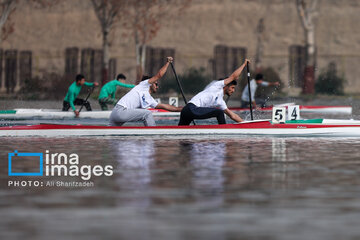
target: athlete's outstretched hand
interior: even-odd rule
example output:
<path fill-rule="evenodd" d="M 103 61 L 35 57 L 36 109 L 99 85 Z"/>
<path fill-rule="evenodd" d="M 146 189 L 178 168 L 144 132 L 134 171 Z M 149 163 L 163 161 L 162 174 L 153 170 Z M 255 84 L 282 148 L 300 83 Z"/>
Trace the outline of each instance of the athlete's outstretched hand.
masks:
<path fill-rule="evenodd" d="M 172 63 L 173 61 L 173 57 L 169 56 L 168 58 L 167 56 L 167 62 Z"/>

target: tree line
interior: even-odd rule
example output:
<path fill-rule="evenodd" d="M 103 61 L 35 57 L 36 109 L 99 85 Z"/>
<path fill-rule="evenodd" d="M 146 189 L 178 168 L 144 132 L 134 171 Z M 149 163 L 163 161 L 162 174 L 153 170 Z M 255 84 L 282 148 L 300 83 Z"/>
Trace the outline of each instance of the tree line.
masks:
<path fill-rule="evenodd" d="M 110 44 L 109 35 L 115 28 L 120 27 L 127 30 L 128 34 L 133 38 L 135 45 L 137 77 L 139 80 L 144 71 L 146 59 L 146 49 L 150 41 L 156 36 L 164 21 L 168 17 L 177 15 L 190 6 L 192 0 L 89 0 L 97 17 L 102 33 L 103 64 L 102 75 L 102 83 L 107 82 L 109 71 L 109 50 Z M 314 93 L 315 77 L 316 51 L 315 41 L 316 21 L 319 11 L 319 0 L 293 0 L 296 6 L 301 23 L 303 27 L 306 52 L 306 65 L 304 69 L 303 79 L 303 93 Z M 26 4 L 32 7 L 44 9 L 49 8 L 59 3 L 61 0 L 29 0 L 25 1 L 17 0 L 0 0 L 0 43 L 14 31 L 14 24 L 11 20 L 11 16 L 16 10 L 19 4 Z M 266 20 L 266 16 L 259 16 L 259 23 L 256 27 L 257 43 L 255 62 L 257 71 L 261 71 L 261 58 L 264 52 L 263 45 Z M 270 5 L 268 0 L 266 4 Z"/>

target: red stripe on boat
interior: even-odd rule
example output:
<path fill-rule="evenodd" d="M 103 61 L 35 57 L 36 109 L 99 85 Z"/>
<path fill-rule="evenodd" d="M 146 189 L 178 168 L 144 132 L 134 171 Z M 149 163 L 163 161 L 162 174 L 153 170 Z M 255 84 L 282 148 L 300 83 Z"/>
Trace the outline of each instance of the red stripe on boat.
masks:
<path fill-rule="evenodd" d="M 252 128 L 256 129 L 267 128 L 291 129 L 296 128 L 304 128 L 302 129 L 311 128 L 323 128 L 346 127 L 360 127 L 360 125 L 353 125 L 339 124 L 341 125 L 333 124 L 329 125 L 317 124 L 272 124 L 268 121 L 259 121 L 261 122 L 256 122 L 237 124 L 212 125 L 172 126 L 155 126 L 151 127 L 137 126 L 123 126 L 119 127 L 105 126 L 83 125 L 66 125 L 50 124 L 46 124 L 26 126 L 14 126 L 0 127 L 0 131 L 13 130 L 61 130 L 84 129 L 140 129 L 248 129 Z"/>

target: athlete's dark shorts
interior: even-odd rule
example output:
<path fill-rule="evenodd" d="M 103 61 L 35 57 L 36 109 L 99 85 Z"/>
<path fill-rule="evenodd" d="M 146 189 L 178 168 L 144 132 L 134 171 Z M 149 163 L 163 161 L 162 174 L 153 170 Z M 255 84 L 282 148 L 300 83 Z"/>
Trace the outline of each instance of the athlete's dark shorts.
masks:
<path fill-rule="evenodd" d="M 88 101 L 86 101 L 83 99 L 76 98 L 74 102 L 74 105 L 80 105 L 80 106 L 84 105 L 87 111 L 92 111 L 90 104 Z M 70 107 L 70 103 L 66 101 L 63 101 L 63 106 L 62 111 L 68 111 Z"/>
<path fill-rule="evenodd" d="M 198 107 L 192 103 L 188 103 L 182 110 L 180 116 L 180 120 L 178 125 L 188 125 L 195 119 L 206 119 L 210 118 L 215 117 L 217 118 L 218 124 L 226 124 L 226 122 L 223 110 L 215 108 L 202 107 Z"/>

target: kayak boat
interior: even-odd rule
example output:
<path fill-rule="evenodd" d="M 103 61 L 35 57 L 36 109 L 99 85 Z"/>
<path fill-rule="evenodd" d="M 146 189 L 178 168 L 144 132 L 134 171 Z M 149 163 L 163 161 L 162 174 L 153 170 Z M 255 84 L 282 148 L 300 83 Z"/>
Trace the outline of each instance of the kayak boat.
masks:
<path fill-rule="evenodd" d="M 6 110 L 0 111 L 0 119 L 7 120 L 15 120 L 38 119 L 50 119 L 54 120 L 59 119 L 75 119 L 75 114 L 71 111 L 66 112 L 58 110 L 52 109 L 15 109 L 13 110 Z M 109 119 L 111 111 L 83 111 L 79 113 L 79 118 L 90 119 Z M 179 112 L 170 112 L 165 110 L 159 109 L 148 109 L 152 111 L 155 117 L 176 117 L 180 116 Z"/>
<path fill-rule="evenodd" d="M 0 111 L 0 119 L 7 120 L 15 120 L 38 119 L 73 119 L 76 117 L 72 111 L 66 112 L 54 109 L 14 109 L 12 110 L 4 110 Z M 352 115 L 352 106 L 300 106 L 300 111 L 303 113 L 335 114 Z M 111 111 L 82 111 L 79 116 L 79 118 L 90 119 L 109 119 Z M 150 109 L 153 113 L 154 117 L 179 117 L 181 113 L 177 112 L 169 112 L 165 110 L 159 109 Z M 240 112 L 246 112 L 251 110 L 246 108 L 229 108 L 233 111 Z M 274 107 L 266 107 L 256 111 L 265 112 L 271 112 Z"/>
<path fill-rule="evenodd" d="M 336 114 L 351 115 L 352 113 L 352 107 L 350 106 L 310 106 L 300 105 L 299 107 L 301 112 L 304 113 L 310 113 L 329 114 Z M 270 112 L 273 110 L 273 106 L 269 107 L 262 108 L 258 111 L 265 112 Z M 236 111 L 242 112 L 251 110 L 248 107 L 247 109 L 243 108 L 231 108 L 231 110 Z M 287 108 L 290 105 L 282 105 Z M 283 106 L 281 105 L 277 105 L 277 107 L 279 106 Z"/>
<path fill-rule="evenodd" d="M 48 137 L 94 136 L 135 136 L 158 135 L 191 135 L 195 136 L 202 135 L 253 135 L 276 136 L 285 136 L 294 137 L 298 136 L 311 137 L 319 136 L 324 137 L 333 137 L 337 136 L 346 137 L 360 137 L 360 121 L 352 120 L 322 119 L 312 119 L 310 120 L 297 120 L 287 121 L 282 124 L 274 124 L 269 120 L 258 120 L 233 124 L 215 125 L 179 126 L 156 126 L 152 127 L 134 126 L 127 126 L 115 127 L 105 126 L 83 125 L 67 125 L 47 124 L 20 126 L 12 126 L 0 127 L 0 137 L 29 137 L 33 136 Z"/>

